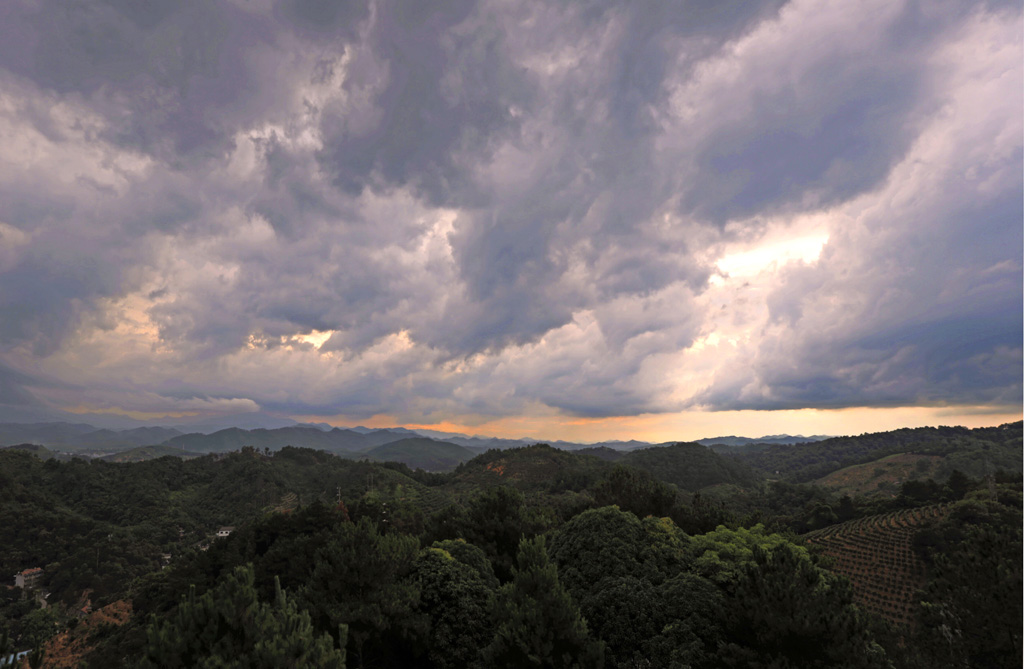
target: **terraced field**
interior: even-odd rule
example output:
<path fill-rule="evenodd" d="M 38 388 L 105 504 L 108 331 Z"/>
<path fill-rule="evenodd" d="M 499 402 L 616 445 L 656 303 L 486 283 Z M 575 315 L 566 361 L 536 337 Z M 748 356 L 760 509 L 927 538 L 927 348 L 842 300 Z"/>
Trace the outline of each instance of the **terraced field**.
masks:
<path fill-rule="evenodd" d="M 914 509 L 897 511 L 847 522 L 807 534 L 804 538 L 809 543 L 821 547 L 823 553 L 833 559 L 833 571 L 845 575 L 852 583 L 855 604 L 899 626 L 911 626 L 913 622 L 914 592 L 924 585 L 925 567 L 912 548 L 912 539 L 919 527 L 932 519 L 942 518 L 948 511 L 947 505 L 933 505 Z"/>

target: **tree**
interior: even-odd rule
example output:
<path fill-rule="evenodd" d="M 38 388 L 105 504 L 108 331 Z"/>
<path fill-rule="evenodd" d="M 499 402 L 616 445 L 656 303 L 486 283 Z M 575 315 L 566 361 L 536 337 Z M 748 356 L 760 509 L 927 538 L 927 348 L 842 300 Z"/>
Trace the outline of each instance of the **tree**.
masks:
<path fill-rule="evenodd" d="M 1020 509 L 994 502 L 966 500 L 956 504 L 947 518 L 936 526 L 920 533 L 926 541 L 919 540 L 918 546 L 925 549 L 924 557 L 929 563 L 929 580 L 921 595 L 916 640 L 926 663 L 932 666 L 973 667 L 993 668 L 1013 665 L 1021 657 L 1022 581 L 1021 554 L 1023 550 Z"/>
<path fill-rule="evenodd" d="M 480 649 L 488 643 L 494 632 L 488 614 L 494 591 L 475 568 L 464 563 L 442 548 L 432 547 L 422 551 L 416 562 L 414 576 L 421 592 L 419 608 L 430 620 L 430 629 L 427 641 L 427 654 L 433 665 L 441 669 L 452 669 L 479 666 Z M 491 580 L 496 583 L 492 573 Z"/>
<path fill-rule="evenodd" d="M 647 538 L 643 524 L 634 514 L 622 511 L 614 505 L 583 512 L 566 523 L 554 536 L 551 543 L 551 557 L 558 566 L 560 578 L 573 596 L 579 601 L 593 590 L 602 579 L 636 575 L 643 560 L 643 551 Z"/>
<path fill-rule="evenodd" d="M 617 505 L 622 509 L 634 513 L 639 519 L 649 515 L 666 516 L 671 511 L 676 499 L 677 493 L 673 487 L 656 479 L 645 471 L 622 465 L 616 465 L 604 480 L 597 485 L 594 490 L 595 499 L 599 506 Z"/>
<path fill-rule="evenodd" d="M 470 501 L 464 511 L 450 511 L 442 514 L 443 531 L 438 538 L 447 539 L 463 538 L 469 543 L 482 549 L 492 563 L 496 575 L 504 582 L 510 577 L 520 539 L 524 536 L 532 536 L 545 529 L 545 523 L 534 513 L 526 507 L 523 493 L 516 488 L 502 485 L 485 491 Z"/>
<path fill-rule="evenodd" d="M 29 653 L 27 658 L 30 669 L 41 669 L 46 656 L 43 646 L 38 646 Z"/>
<path fill-rule="evenodd" d="M 889 665 L 882 648 L 871 639 L 864 620 L 852 604 L 852 592 L 846 580 L 816 567 L 803 550 L 788 544 L 778 544 L 769 548 L 755 547 L 752 561 L 746 565 L 729 601 L 728 642 L 721 650 L 719 656 L 729 667 L 774 667 L 827 668 L 837 666 L 868 669 L 883 669 Z"/>
<path fill-rule="evenodd" d="M 569 594 L 560 583 L 555 565 L 549 561 L 544 538 L 540 537 L 521 541 L 512 580 L 499 590 L 494 609 L 495 634 L 491 642 L 483 651 L 483 660 L 487 667 L 518 669 L 533 667 L 599 669 L 604 664 L 604 644 L 591 638 L 586 624 Z"/>
<path fill-rule="evenodd" d="M 962 499 L 971 487 L 971 481 L 963 472 L 958 469 L 954 469 L 947 480 L 946 485 L 950 491 L 950 499 L 954 501 Z"/>
<path fill-rule="evenodd" d="M 713 584 L 698 576 L 686 573 L 690 554 L 689 545 L 691 539 L 668 518 L 647 517 L 642 520 L 614 506 L 583 512 L 568 522 L 552 539 L 551 557 L 558 566 L 560 576 L 595 636 L 606 643 L 606 660 L 610 666 L 625 667 L 643 666 L 676 667 L 699 662 L 717 646 L 717 612 L 721 610 L 722 595 Z"/>
<path fill-rule="evenodd" d="M 692 561 L 691 567 L 692 571 L 720 586 L 728 595 L 741 578 L 746 568 L 755 562 L 755 550 L 772 550 L 777 547 L 784 546 L 796 551 L 803 556 L 808 556 L 805 548 L 792 546 L 783 536 L 775 533 L 768 533 L 762 525 L 758 524 L 750 528 L 741 528 L 734 530 L 721 527 L 712 532 L 692 537 L 689 545 Z"/>
<path fill-rule="evenodd" d="M 493 567 L 482 550 L 478 547 L 462 539 L 435 541 L 431 547 L 443 550 L 458 562 L 472 569 L 491 590 L 497 589 L 499 583 L 494 573 Z"/>
<path fill-rule="evenodd" d="M 253 569 L 251 565 L 237 568 L 213 589 L 197 598 L 194 586 L 169 618 L 161 621 L 154 616 L 147 630 L 147 642 L 143 667 L 267 667 L 301 667 L 312 666 L 345 669 L 344 639 L 348 631 L 343 626 L 339 631 L 342 641 L 342 649 L 335 648 L 329 634 L 315 635 L 307 612 L 299 610 L 278 585 L 274 604 L 259 603 L 254 585 Z"/>
<path fill-rule="evenodd" d="M 381 535 L 374 524 L 364 518 L 360 522 L 339 525 L 327 545 L 317 551 L 314 569 L 301 593 L 302 601 L 306 603 L 318 627 L 325 630 L 337 629 L 339 625 L 348 626 L 352 640 L 356 666 L 362 666 L 366 653 L 388 654 L 395 645 L 385 640 L 385 634 L 416 635 L 419 624 L 413 611 L 419 596 L 415 581 L 409 577 L 419 550 L 417 538 L 396 534 Z"/>

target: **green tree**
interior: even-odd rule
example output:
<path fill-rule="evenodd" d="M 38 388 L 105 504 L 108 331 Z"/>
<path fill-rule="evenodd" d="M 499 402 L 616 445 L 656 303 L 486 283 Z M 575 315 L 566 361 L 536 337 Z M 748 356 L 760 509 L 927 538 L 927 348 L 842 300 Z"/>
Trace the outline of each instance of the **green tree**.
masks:
<path fill-rule="evenodd" d="M 169 618 L 161 621 L 154 617 L 147 630 L 144 667 L 255 668 L 316 666 L 343 669 L 345 665 L 345 651 L 334 647 L 330 634 L 315 634 L 307 612 L 299 610 L 278 586 L 273 604 L 258 602 L 252 566 L 237 568 L 213 589 L 197 598 L 193 587 Z M 339 631 L 343 643 L 347 631 L 343 626 Z"/>
<path fill-rule="evenodd" d="M 634 514 L 625 512 L 614 506 L 609 506 L 583 512 L 572 519 L 556 532 L 551 542 L 551 558 L 557 564 L 561 581 L 578 601 L 589 594 L 602 579 L 637 575 L 644 558 L 644 548 L 648 539 L 643 524 Z"/>
<path fill-rule="evenodd" d="M 18 640 L 18 645 L 23 648 L 31 647 L 35 648 L 43 645 L 55 634 L 58 621 L 58 612 L 52 607 L 34 609 L 24 616 L 20 621 L 21 634 Z"/>
<path fill-rule="evenodd" d="M 767 532 L 763 526 L 759 524 L 749 528 L 739 528 L 734 530 L 721 527 L 712 532 L 692 537 L 689 547 L 692 561 L 691 568 L 695 573 L 716 583 L 728 593 L 741 578 L 746 568 L 755 562 L 755 551 L 760 550 L 770 551 L 778 547 L 792 548 L 803 556 L 809 556 L 805 548 L 792 546 L 782 535 Z"/>
<path fill-rule="evenodd" d="M 435 541 L 431 547 L 440 549 L 451 555 L 454 559 L 473 570 L 490 589 L 497 589 L 499 583 L 494 573 L 493 567 L 482 550 L 478 547 L 461 539 Z"/>
<path fill-rule="evenodd" d="M 590 637 L 587 625 L 569 594 L 560 583 L 555 565 L 549 561 L 544 538 L 540 536 L 520 543 L 512 581 L 501 588 L 496 599 L 493 618 L 496 628 L 493 640 L 483 651 L 483 660 L 487 667 L 518 669 L 532 667 L 599 669 L 604 664 L 604 644 Z"/>
<path fill-rule="evenodd" d="M 38 646 L 32 650 L 27 657 L 30 669 L 41 669 L 46 656 L 44 648 L 42 646 Z"/>
<path fill-rule="evenodd" d="M 530 537 L 546 529 L 547 524 L 543 518 L 533 510 L 527 508 L 523 493 L 516 488 L 502 485 L 487 490 L 471 500 L 464 511 L 445 514 L 445 530 L 439 538 L 446 539 L 462 538 L 483 550 L 491 562 L 498 577 L 504 582 L 510 577 L 520 539 L 524 536 Z"/>
<path fill-rule="evenodd" d="M 451 669 L 481 666 L 479 662 L 480 649 L 490 641 L 493 631 L 488 615 L 494 591 L 475 568 L 461 562 L 444 549 L 434 547 L 423 550 L 416 562 L 414 576 L 421 592 L 419 608 L 430 620 L 430 630 L 427 642 L 427 654 L 433 665 L 441 669 Z"/>
<path fill-rule="evenodd" d="M 769 548 L 755 547 L 752 561 L 746 564 L 729 603 L 728 643 L 720 651 L 719 656 L 727 666 L 737 667 L 822 668 L 838 667 L 882 669 L 890 666 L 881 647 L 870 636 L 864 620 L 852 604 L 852 592 L 846 580 L 816 567 L 802 549 L 786 544 L 778 544 Z"/>
<path fill-rule="evenodd" d="M 595 636 L 607 643 L 606 658 L 609 665 L 619 667 L 653 666 L 669 668 L 699 662 L 717 646 L 717 612 L 721 610 L 722 595 L 711 582 L 687 572 L 690 539 L 668 518 L 647 517 L 643 520 L 614 506 L 581 512 L 553 536 L 551 555 L 558 567 L 560 576 Z"/>
<path fill-rule="evenodd" d="M 414 580 L 409 577 L 419 551 L 417 538 L 396 534 L 381 535 L 374 524 L 364 518 L 360 522 L 339 525 L 327 545 L 317 551 L 314 569 L 301 593 L 319 629 L 332 630 L 343 624 L 349 628 L 353 644 L 353 662 L 357 667 L 365 664 L 367 655 L 387 655 L 395 644 L 387 642 L 386 635 L 396 635 L 400 638 L 418 633 L 419 622 L 414 610 L 419 594 Z"/>
<path fill-rule="evenodd" d="M 1021 555 L 1022 549 L 1021 513 L 1019 509 L 994 502 L 967 500 L 955 505 L 950 516 L 929 532 L 933 543 L 925 555 L 929 563 L 929 582 L 921 593 L 915 644 L 925 663 L 934 666 L 993 668 L 1013 665 L 1021 657 L 1022 581 Z"/>
<path fill-rule="evenodd" d="M 971 487 L 971 481 L 963 472 L 958 469 L 954 469 L 947 480 L 946 485 L 949 489 L 950 493 L 949 497 L 953 501 L 963 499 Z"/>
<path fill-rule="evenodd" d="M 634 513 L 639 519 L 649 515 L 664 516 L 669 514 L 676 500 L 677 492 L 673 487 L 656 479 L 648 472 L 624 465 L 616 465 L 611 471 L 594 489 L 594 498 L 599 506 L 618 505 L 621 509 Z"/>

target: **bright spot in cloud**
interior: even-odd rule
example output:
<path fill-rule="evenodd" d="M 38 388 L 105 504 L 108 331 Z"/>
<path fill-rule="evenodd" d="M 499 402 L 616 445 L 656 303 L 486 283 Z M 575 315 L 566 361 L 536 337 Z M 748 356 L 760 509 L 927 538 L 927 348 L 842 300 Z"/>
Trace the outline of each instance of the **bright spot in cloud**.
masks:
<path fill-rule="evenodd" d="M 312 344 L 318 351 L 322 346 L 335 332 L 334 330 L 321 331 L 319 330 L 314 330 L 310 333 L 297 335 L 293 338 L 303 343 Z"/>
<path fill-rule="evenodd" d="M 808 263 L 817 260 L 829 238 L 827 234 L 820 233 L 767 244 L 745 251 L 728 254 L 717 261 L 716 266 L 722 274 L 730 277 L 753 276 L 773 266 L 778 267 L 794 261 Z"/>

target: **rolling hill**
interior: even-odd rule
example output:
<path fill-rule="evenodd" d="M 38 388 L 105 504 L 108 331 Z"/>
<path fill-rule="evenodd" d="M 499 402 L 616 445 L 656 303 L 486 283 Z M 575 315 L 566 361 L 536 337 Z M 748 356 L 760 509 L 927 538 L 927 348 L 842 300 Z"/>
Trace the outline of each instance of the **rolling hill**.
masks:
<path fill-rule="evenodd" d="M 142 446 L 104 456 L 98 459 L 110 462 L 139 462 L 167 456 L 180 457 L 178 458 L 189 459 L 202 456 L 204 454 L 191 451 L 183 450 L 172 446 L 160 445 L 154 446 Z"/>
<path fill-rule="evenodd" d="M 581 488 L 597 481 L 612 465 L 595 457 L 557 449 L 545 444 L 502 450 L 490 450 L 459 466 L 453 475 L 453 488 L 461 491 L 478 489 L 496 485 L 510 485 L 527 493 L 559 487 Z"/>
<path fill-rule="evenodd" d="M 946 460 L 943 470 L 946 476 L 954 467 L 973 477 L 985 476 L 999 469 L 1021 472 L 1022 422 L 1017 422 L 994 427 L 972 429 L 961 427 L 934 427 L 912 428 L 847 437 L 838 437 L 815 443 L 771 446 L 761 452 L 736 454 L 735 458 L 772 477 L 780 477 L 790 482 L 805 483 L 819 479 L 844 468 L 873 462 L 885 457 L 901 453 L 940 456 Z"/>
<path fill-rule="evenodd" d="M 622 464 L 626 464 L 648 471 L 658 479 L 675 485 L 684 490 L 693 492 L 705 487 L 726 483 L 746 486 L 755 484 L 759 477 L 750 467 L 733 459 L 721 455 L 704 446 L 694 443 L 677 443 L 631 451 L 616 461 Z"/>
<path fill-rule="evenodd" d="M 360 454 L 374 460 L 400 462 L 410 467 L 436 472 L 452 470 L 460 464 L 473 458 L 476 454 L 463 446 L 421 437 L 413 437 L 391 442 L 370 449 Z"/>
<path fill-rule="evenodd" d="M 382 430 L 365 433 L 335 428 L 327 432 L 317 427 L 284 427 L 286 428 L 245 430 L 237 428 L 230 428 L 209 434 L 194 433 L 178 436 L 161 443 L 165 445 L 203 453 L 211 453 L 236 451 L 245 446 L 251 446 L 259 450 L 267 449 L 275 451 L 286 446 L 323 450 L 339 454 L 356 453 L 387 443 L 407 438 L 407 434 Z"/>

